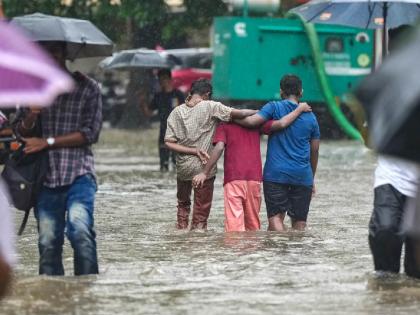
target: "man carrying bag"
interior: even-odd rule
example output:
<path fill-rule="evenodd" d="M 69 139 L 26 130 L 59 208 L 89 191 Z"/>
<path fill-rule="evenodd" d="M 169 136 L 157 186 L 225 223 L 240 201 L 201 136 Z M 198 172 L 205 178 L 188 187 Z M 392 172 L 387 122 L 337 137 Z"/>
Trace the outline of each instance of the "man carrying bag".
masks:
<path fill-rule="evenodd" d="M 40 257 L 39 273 L 49 275 L 64 275 L 64 268 L 62 260 L 62 253 L 65 233 L 74 251 L 74 275 L 98 274 L 96 242 L 96 233 L 94 227 L 94 203 L 97 186 L 94 168 L 94 160 L 91 145 L 98 140 L 102 122 L 102 107 L 100 91 L 96 82 L 78 72 L 72 74 L 76 87 L 71 93 L 60 95 L 49 108 L 41 109 L 32 109 L 19 116 L 16 129 L 25 144 L 24 152 L 29 155 L 46 150 L 49 158 L 47 174 L 36 200 L 35 215 L 37 221 L 39 236 L 38 244 Z M 65 70 L 65 44 L 58 42 L 43 43 L 46 49 Z M 42 137 L 33 136 L 34 122 L 40 117 L 42 125 Z"/>

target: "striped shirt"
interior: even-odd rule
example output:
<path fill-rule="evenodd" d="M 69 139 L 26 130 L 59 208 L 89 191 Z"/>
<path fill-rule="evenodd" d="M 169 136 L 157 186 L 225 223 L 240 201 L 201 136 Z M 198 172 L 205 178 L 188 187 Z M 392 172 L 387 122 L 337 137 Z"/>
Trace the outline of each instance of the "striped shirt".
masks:
<path fill-rule="evenodd" d="M 190 106 L 183 104 L 175 108 L 171 113 L 167 122 L 167 129 L 165 137 L 165 141 L 175 142 L 188 147 L 193 147 L 202 149 L 210 154 L 213 136 L 218 123 L 221 121 L 229 122 L 231 118 L 232 108 L 226 106 L 221 103 L 213 101 L 202 101 L 194 106 Z M 187 181 L 191 179 L 202 171 L 203 165 L 200 159 L 196 155 L 182 154 L 177 154 L 176 165 L 178 179 Z M 209 177 L 213 177 L 216 173 L 216 167 L 214 167 L 210 173 Z"/>
<path fill-rule="evenodd" d="M 44 185 L 51 188 L 71 185 L 76 178 L 82 175 L 89 174 L 95 177 L 94 166 L 94 159 L 91 144 L 97 142 L 102 124 L 102 104 L 100 91 L 97 82 L 78 72 L 72 73 L 77 87 L 70 93 L 64 94 L 59 96 L 50 107 L 42 109 L 41 114 L 42 137 L 44 138 L 60 136 L 76 132 L 81 132 L 85 138 L 87 143 L 83 146 L 77 147 L 54 148 L 48 150 L 49 156 L 49 168 Z"/>

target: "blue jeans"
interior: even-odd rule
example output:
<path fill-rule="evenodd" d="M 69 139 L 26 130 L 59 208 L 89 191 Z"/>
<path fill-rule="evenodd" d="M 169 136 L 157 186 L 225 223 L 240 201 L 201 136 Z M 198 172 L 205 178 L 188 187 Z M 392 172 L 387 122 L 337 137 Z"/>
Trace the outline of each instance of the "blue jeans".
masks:
<path fill-rule="evenodd" d="M 39 236 L 38 244 L 40 257 L 39 266 L 39 273 L 49 275 L 64 275 L 64 270 L 62 262 L 62 249 L 64 241 L 64 231 L 69 240 L 74 251 L 74 275 L 98 274 L 98 267 L 93 214 L 94 210 L 94 199 L 97 187 L 95 181 L 91 175 L 87 174 L 77 178 L 71 185 L 62 187 L 52 188 L 43 187 L 40 192 L 35 209 L 35 216 L 37 220 Z"/>

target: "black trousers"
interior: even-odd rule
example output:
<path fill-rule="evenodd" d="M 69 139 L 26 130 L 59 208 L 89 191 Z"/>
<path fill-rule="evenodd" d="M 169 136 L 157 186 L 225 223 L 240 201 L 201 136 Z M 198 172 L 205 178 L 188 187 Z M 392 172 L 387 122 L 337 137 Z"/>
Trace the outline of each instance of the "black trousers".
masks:
<path fill-rule="evenodd" d="M 160 166 L 161 170 L 168 170 L 169 168 L 169 160 L 171 157 L 173 164 L 177 163 L 175 161 L 175 153 L 165 147 L 164 139 L 166 131 L 166 129 L 161 129 L 160 131 L 158 145 L 160 162 Z"/>
<path fill-rule="evenodd" d="M 404 268 L 406 275 L 413 277 L 420 278 L 420 261 L 416 262 L 415 249 L 416 243 L 420 245 L 420 241 L 403 235 L 400 231 L 401 223 L 404 212 L 404 208 L 407 201 L 408 197 L 402 194 L 391 185 L 387 184 L 375 188 L 374 195 L 374 207 L 369 226 L 369 244 L 373 257 L 375 270 L 380 271 L 385 271 L 398 273 L 400 270 L 400 262 L 403 244 L 405 245 Z"/>

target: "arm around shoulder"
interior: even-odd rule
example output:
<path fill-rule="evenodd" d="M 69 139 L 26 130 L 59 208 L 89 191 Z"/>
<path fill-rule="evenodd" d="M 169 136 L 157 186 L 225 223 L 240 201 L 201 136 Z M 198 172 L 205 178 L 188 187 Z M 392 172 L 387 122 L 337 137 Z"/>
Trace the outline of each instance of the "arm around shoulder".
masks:
<path fill-rule="evenodd" d="M 296 109 L 280 119 L 273 122 L 273 123 L 270 130 L 272 132 L 278 131 L 286 128 L 292 124 L 303 112 L 311 112 L 312 110 L 310 106 L 306 103 L 299 103 L 298 107 Z"/>
<path fill-rule="evenodd" d="M 256 128 L 262 125 L 262 124 L 267 120 L 257 113 L 255 113 L 251 115 L 241 119 L 235 119 L 234 121 L 235 123 L 247 128 Z"/>

